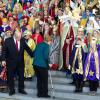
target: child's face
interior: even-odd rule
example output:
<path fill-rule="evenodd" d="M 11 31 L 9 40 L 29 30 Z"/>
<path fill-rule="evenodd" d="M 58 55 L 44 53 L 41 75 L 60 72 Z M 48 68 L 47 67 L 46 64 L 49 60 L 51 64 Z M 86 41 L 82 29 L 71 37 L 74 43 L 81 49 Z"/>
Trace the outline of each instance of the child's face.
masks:
<path fill-rule="evenodd" d="M 21 26 L 23 26 L 25 24 L 23 20 L 21 20 L 20 25 Z"/>
<path fill-rule="evenodd" d="M 90 13 L 89 10 L 86 10 L 86 14 L 88 17 Z"/>
<path fill-rule="evenodd" d="M 58 12 L 59 17 L 60 16 L 64 13 L 60 10 Z"/>
<path fill-rule="evenodd" d="M 49 29 L 49 25 L 47 23 L 45 26 L 46 31 L 47 30 Z"/>
<path fill-rule="evenodd" d="M 1 7 L 3 3 L 0 1 L 0 2 Z"/>
<path fill-rule="evenodd" d="M 38 29 L 37 28 L 36 33 L 40 33 L 40 30 Z"/>
<path fill-rule="evenodd" d="M 16 9 L 16 10 L 20 9 L 20 7 L 18 3 L 15 5 Z"/>
<path fill-rule="evenodd" d="M 27 6 L 30 7 L 30 2 L 27 2 Z"/>
<path fill-rule="evenodd" d="M 83 35 L 83 31 L 78 30 L 78 35 Z"/>
<path fill-rule="evenodd" d="M 12 3 L 12 0 L 8 0 L 8 3 Z"/>
<path fill-rule="evenodd" d="M 7 25 L 7 22 L 3 22 L 3 25 Z"/>
<path fill-rule="evenodd" d="M 48 14 L 47 10 L 45 10 L 44 13 L 45 16 L 49 15 Z"/>
<path fill-rule="evenodd" d="M 3 12 L 0 12 L 0 17 L 3 18 L 4 14 Z"/>
<path fill-rule="evenodd" d="M 25 18 L 24 21 L 26 24 L 28 22 L 27 18 Z"/>
<path fill-rule="evenodd" d="M 13 21 L 13 17 L 9 17 L 9 21 L 12 22 Z"/>

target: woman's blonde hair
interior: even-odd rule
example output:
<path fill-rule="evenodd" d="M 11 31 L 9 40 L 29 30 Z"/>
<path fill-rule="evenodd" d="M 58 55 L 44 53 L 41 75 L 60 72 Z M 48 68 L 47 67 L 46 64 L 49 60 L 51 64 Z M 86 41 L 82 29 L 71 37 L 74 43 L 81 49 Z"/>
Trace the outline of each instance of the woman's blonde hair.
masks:
<path fill-rule="evenodd" d="M 20 13 L 24 10 L 23 9 L 20 3 L 16 3 L 14 6 L 13 11 L 15 14 Z"/>
<path fill-rule="evenodd" d="M 49 34 L 45 34 L 44 37 L 44 41 L 48 42 L 52 41 L 52 39 L 50 35 Z"/>

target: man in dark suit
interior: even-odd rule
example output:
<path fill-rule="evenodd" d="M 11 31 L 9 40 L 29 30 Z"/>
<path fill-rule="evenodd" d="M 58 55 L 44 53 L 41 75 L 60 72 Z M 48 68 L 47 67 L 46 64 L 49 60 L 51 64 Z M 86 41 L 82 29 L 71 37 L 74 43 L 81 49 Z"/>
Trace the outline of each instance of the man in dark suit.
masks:
<path fill-rule="evenodd" d="M 18 92 L 22 94 L 27 94 L 24 90 L 24 50 L 26 50 L 29 54 L 30 55 L 32 56 L 33 55 L 31 50 L 29 48 L 25 42 L 23 38 L 21 38 L 21 32 L 18 30 L 16 30 L 13 36 L 13 37 L 6 39 L 4 43 L 3 50 L 2 61 L 2 65 L 7 68 L 7 76 L 9 91 L 9 95 L 13 95 L 15 94 L 14 83 L 14 76 L 17 70 L 18 78 Z"/>

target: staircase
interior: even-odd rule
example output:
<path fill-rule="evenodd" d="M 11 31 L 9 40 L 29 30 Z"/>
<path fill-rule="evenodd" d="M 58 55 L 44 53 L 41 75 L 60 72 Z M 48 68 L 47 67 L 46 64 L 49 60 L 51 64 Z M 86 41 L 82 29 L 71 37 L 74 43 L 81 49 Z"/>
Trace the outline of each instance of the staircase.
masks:
<path fill-rule="evenodd" d="M 22 95 L 18 93 L 15 94 L 17 95 L 15 95 L 10 97 L 7 93 L 0 93 L 0 100 L 100 100 L 100 88 L 99 88 L 96 96 L 91 96 L 87 93 L 89 93 L 89 89 L 88 87 L 84 87 L 83 89 L 83 93 L 73 93 L 73 92 L 75 88 L 74 86 L 69 84 L 71 81 L 72 83 L 72 80 L 68 78 L 66 78 L 66 74 L 65 72 L 57 71 L 51 71 L 52 79 L 53 80 L 54 94 L 55 98 L 48 99 L 44 98 L 37 98 L 36 95 L 37 92 L 36 87 L 36 77 L 33 78 L 33 81 L 25 81 L 25 90 L 27 91 L 28 95 Z M 50 77 L 49 80 L 49 93 L 52 97 L 53 95 L 52 88 L 50 82 Z M 17 82 L 16 83 L 17 85 Z M 17 89 L 16 91 L 17 92 Z"/>

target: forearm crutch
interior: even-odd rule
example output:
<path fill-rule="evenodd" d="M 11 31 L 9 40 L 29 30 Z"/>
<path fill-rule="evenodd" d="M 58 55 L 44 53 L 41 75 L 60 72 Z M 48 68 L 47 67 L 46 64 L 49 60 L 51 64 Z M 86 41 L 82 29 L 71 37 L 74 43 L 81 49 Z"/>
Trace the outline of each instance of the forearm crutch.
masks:
<path fill-rule="evenodd" d="M 49 70 L 50 81 L 52 90 L 52 98 L 55 98 L 55 95 L 53 83 L 51 75 L 51 71 Z"/>

